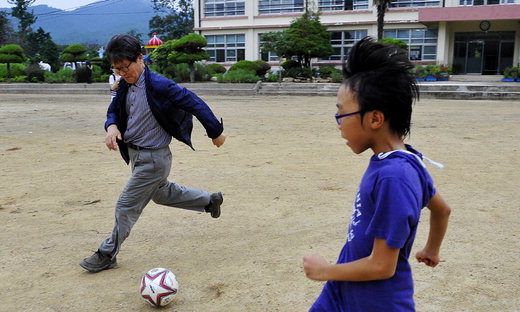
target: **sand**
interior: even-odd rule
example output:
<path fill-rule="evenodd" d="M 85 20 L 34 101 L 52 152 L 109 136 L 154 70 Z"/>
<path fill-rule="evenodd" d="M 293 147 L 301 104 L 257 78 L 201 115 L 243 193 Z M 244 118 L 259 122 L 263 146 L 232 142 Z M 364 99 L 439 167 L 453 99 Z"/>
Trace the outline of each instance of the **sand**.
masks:
<path fill-rule="evenodd" d="M 171 144 L 174 162 L 170 179 L 184 185 L 224 192 L 224 201 L 221 219 L 212 219 L 209 215 L 149 204 L 123 245 L 116 269 L 90 274 L 79 267 L 79 261 L 93 252 L 112 230 L 115 201 L 131 173 L 117 152 L 105 149 L 103 128 L 108 95 L 28 95 L 0 94 L 0 241 L 1 311 L 156 311 L 139 297 L 139 278 L 152 267 L 164 267 L 174 271 L 180 283 L 178 297 L 164 311 L 306 311 L 321 291 L 322 283 L 308 280 L 303 273 L 302 256 L 315 251 L 334 263 L 344 242 L 356 189 L 371 153 L 354 155 L 341 138 L 334 119 L 335 97 L 259 97 L 203 96 L 219 117 L 223 117 L 228 139 L 220 149 L 214 147 L 197 121 L 193 136 L 196 152 L 177 142 Z M 520 103 L 511 101 L 475 101 L 421 100 L 415 107 L 410 143 L 430 158 L 445 165 L 444 169 L 428 166 L 439 191 L 453 208 L 449 229 L 442 249 L 440 265 L 433 269 L 411 259 L 415 282 L 417 311 L 520 311 L 519 219 L 520 215 L 519 168 Z M 424 245 L 428 229 L 428 213 L 424 210 L 413 253 Z"/>

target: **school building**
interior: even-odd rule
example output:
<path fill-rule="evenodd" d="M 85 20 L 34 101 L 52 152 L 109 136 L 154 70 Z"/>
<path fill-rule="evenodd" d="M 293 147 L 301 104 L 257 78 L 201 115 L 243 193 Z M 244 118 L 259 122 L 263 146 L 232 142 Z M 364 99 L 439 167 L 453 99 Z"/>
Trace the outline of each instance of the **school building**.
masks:
<path fill-rule="evenodd" d="M 411 60 L 422 64 L 433 63 L 452 66 L 459 74 L 500 74 L 506 67 L 517 66 L 520 62 L 520 0 L 393 0 L 385 14 L 384 37 L 398 39 L 407 43 Z M 321 23 L 326 26 L 331 33 L 331 42 L 335 53 L 329 57 L 313 60 L 313 66 L 328 65 L 340 65 L 354 43 L 365 36 L 377 37 L 377 9 L 373 5 L 373 0 L 194 0 L 195 22 L 195 31 L 207 38 L 208 44 L 206 49 L 210 55 L 210 61 L 228 66 L 238 61 L 264 59 L 274 66 L 279 64 L 280 58 L 272 53 L 263 53 L 260 49 L 260 38 L 263 33 L 283 30 L 289 26 L 292 21 L 303 13 L 306 6 L 314 11 L 319 10 Z"/>

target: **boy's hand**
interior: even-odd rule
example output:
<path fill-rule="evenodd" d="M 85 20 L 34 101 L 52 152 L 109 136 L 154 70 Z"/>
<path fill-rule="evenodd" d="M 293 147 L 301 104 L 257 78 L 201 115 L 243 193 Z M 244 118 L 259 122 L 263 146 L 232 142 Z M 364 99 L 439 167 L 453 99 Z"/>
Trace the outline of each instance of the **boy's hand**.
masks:
<path fill-rule="evenodd" d="M 220 135 L 219 137 L 212 139 L 213 143 L 217 148 L 224 144 L 226 137 L 225 135 Z"/>
<path fill-rule="evenodd" d="M 434 267 L 438 265 L 440 261 L 438 254 L 436 253 L 431 252 L 426 249 L 422 249 L 416 253 L 416 258 L 418 262 L 421 262 L 426 264 L 427 266 Z"/>
<path fill-rule="evenodd" d="M 326 281 L 325 273 L 325 269 L 330 265 L 325 258 L 320 255 L 316 254 L 311 254 L 304 257 L 303 260 L 303 267 L 307 277 L 310 279 L 320 281 Z"/>

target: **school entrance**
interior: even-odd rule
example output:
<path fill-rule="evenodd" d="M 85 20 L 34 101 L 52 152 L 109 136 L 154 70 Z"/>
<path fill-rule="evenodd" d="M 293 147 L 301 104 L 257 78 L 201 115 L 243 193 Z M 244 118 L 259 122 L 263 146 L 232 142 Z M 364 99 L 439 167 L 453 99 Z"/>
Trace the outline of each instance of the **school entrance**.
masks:
<path fill-rule="evenodd" d="M 504 69 L 513 65 L 515 31 L 489 32 L 463 32 L 455 33 L 454 58 L 453 67 L 459 74 L 473 74 L 494 75 L 501 74 Z"/>

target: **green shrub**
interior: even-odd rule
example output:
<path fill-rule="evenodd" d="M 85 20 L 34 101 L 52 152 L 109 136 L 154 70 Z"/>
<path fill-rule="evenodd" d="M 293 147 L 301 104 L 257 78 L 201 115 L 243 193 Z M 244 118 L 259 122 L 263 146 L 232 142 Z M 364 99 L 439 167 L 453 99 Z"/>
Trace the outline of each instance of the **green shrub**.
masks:
<path fill-rule="evenodd" d="M 24 71 L 25 67 L 25 65 L 21 64 L 13 63 L 15 64 L 10 64 L 10 68 L 11 74 L 13 77 L 25 75 Z M 7 78 L 7 64 L 0 64 L 0 77 L 3 78 Z"/>
<path fill-rule="evenodd" d="M 413 73 L 416 79 L 418 79 L 416 78 L 422 79 L 426 78 L 427 72 L 426 73 L 426 68 L 422 65 L 416 65 L 412 70 Z"/>
<path fill-rule="evenodd" d="M 98 82 L 106 82 L 108 84 L 109 79 L 110 75 L 108 74 L 103 74 L 101 75 L 97 78 L 94 80 L 93 78 L 93 81 Z"/>
<path fill-rule="evenodd" d="M 430 75 L 436 77 L 440 71 L 440 69 L 435 65 L 431 65 L 433 64 L 429 65 L 428 65 L 425 67 L 426 75 Z"/>
<path fill-rule="evenodd" d="M 515 79 L 519 78 L 520 74 L 520 67 L 509 67 L 505 69 L 503 73 L 504 78 L 511 78 Z"/>
<path fill-rule="evenodd" d="M 205 66 L 207 71 L 210 76 L 215 76 L 218 74 L 223 74 L 226 72 L 226 68 L 225 67 L 221 65 L 216 63 L 212 63 Z"/>
<path fill-rule="evenodd" d="M 45 79 L 44 75 L 45 71 L 41 69 L 39 65 L 37 64 L 33 64 L 29 66 L 24 70 L 24 71 L 27 76 L 27 80 L 31 82 L 41 82 L 45 81 Z"/>
<path fill-rule="evenodd" d="M 293 68 L 299 68 L 300 66 L 300 65 L 297 61 L 291 60 L 287 60 L 281 64 L 281 67 L 286 71 L 287 71 Z"/>
<path fill-rule="evenodd" d="M 198 81 L 206 81 L 210 80 L 211 76 L 208 72 L 208 71 L 204 65 L 200 63 L 196 63 L 194 64 L 195 70 L 195 80 Z"/>
<path fill-rule="evenodd" d="M 22 75 L 20 76 L 15 76 L 15 77 L 10 79 L 11 82 L 28 82 L 27 77 L 28 76 Z"/>
<path fill-rule="evenodd" d="M 173 80 L 178 83 L 183 82 L 190 82 L 190 76 L 189 65 L 185 63 L 181 63 L 179 64 L 170 64 L 163 70 L 162 74 L 166 77 Z M 207 70 L 205 66 L 199 63 L 194 63 L 195 71 L 195 81 L 207 81 L 210 77 Z"/>
<path fill-rule="evenodd" d="M 75 81 L 74 76 L 74 71 L 70 68 L 66 67 L 68 68 L 63 68 L 58 71 L 58 72 L 54 73 L 50 72 L 46 72 L 44 73 L 45 77 L 45 82 L 52 83 L 72 83 Z"/>
<path fill-rule="evenodd" d="M 333 83 L 337 83 L 342 82 L 343 78 L 341 72 L 339 71 L 333 71 L 330 76 L 331 80 Z"/>
<path fill-rule="evenodd" d="M 242 60 L 232 65 L 229 69 L 229 71 L 240 70 L 248 70 L 256 72 L 258 67 L 258 64 L 252 61 L 244 60 Z"/>
<path fill-rule="evenodd" d="M 279 76 L 276 74 L 271 74 L 273 73 L 269 74 L 266 80 L 269 82 L 278 82 L 279 80 Z"/>
<path fill-rule="evenodd" d="M 171 64 L 165 67 L 163 71 L 163 75 L 170 79 L 175 80 L 173 81 L 177 82 L 189 81 L 189 68 L 188 64 L 182 63 L 180 64 Z"/>
<path fill-rule="evenodd" d="M 304 79 L 310 78 L 313 76 L 313 72 L 311 68 L 307 67 L 300 68 L 298 67 L 294 67 L 296 68 L 292 68 L 286 71 L 285 76 L 288 77 Z"/>
<path fill-rule="evenodd" d="M 255 60 L 257 61 L 253 61 L 257 64 L 256 75 L 258 75 L 260 77 L 264 77 L 271 68 L 271 67 L 266 61 L 260 60 Z"/>
<path fill-rule="evenodd" d="M 321 78 L 329 78 L 333 72 L 338 72 L 340 71 L 333 66 L 323 66 L 319 68 L 319 74 Z"/>
<path fill-rule="evenodd" d="M 261 78 L 257 76 L 253 70 L 236 69 L 236 70 L 229 71 L 224 74 L 219 75 L 217 79 L 218 82 L 225 83 L 254 83 L 260 80 L 261 80 Z"/>
<path fill-rule="evenodd" d="M 75 78 L 75 81 L 78 83 L 84 83 L 88 81 L 88 74 L 89 76 L 88 70 L 86 66 L 82 66 L 77 68 L 74 74 Z"/>

